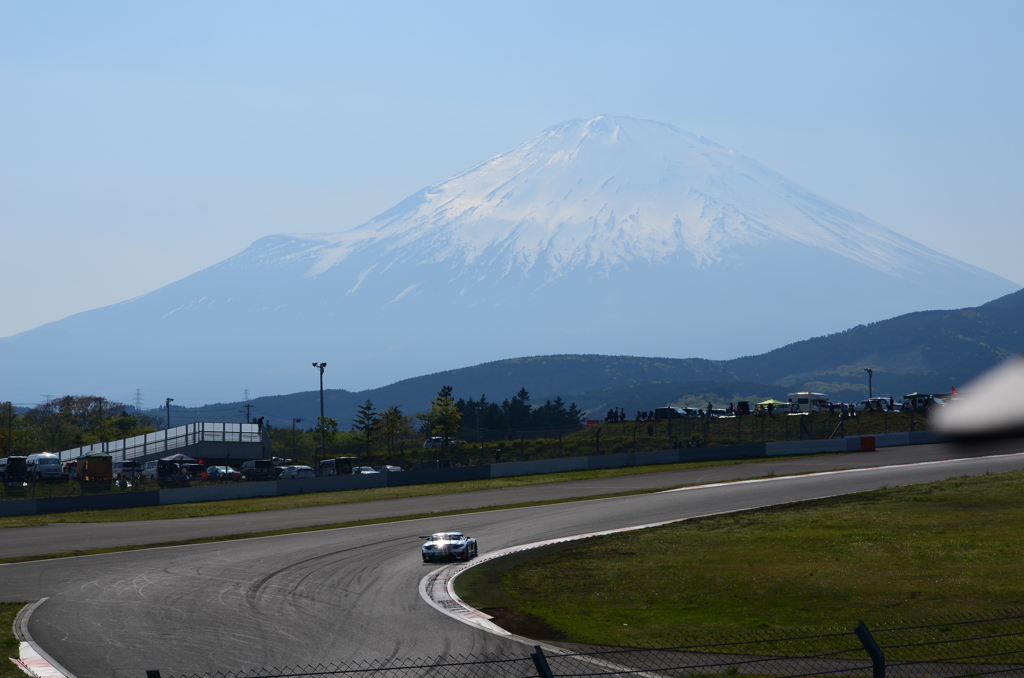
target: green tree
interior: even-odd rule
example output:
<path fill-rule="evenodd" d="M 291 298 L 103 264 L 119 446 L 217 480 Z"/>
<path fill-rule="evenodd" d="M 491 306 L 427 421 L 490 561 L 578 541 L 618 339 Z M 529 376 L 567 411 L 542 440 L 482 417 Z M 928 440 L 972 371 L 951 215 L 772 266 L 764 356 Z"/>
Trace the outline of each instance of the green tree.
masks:
<path fill-rule="evenodd" d="M 417 414 L 417 418 L 423 421 L 428 431 L 443 436 L 443 447 L 445 450 L 454 436 L 461 428 L 462 414 L 457 407 L 452 395 L 452 386 L 443 386 L 436 397 L 432 400 L 429 412 Z"/>
<path fill-rule="evenodd" d="M 398 406 L 393 405 L 380 415 L 380 431 L 386 442 L 388 452 L 396 452 L 396 447 L 395 440 L 400 436 L 413 433 L 412 419 L 401 412 Z"/>
<path fill-rule="evenodd" d="M 529 403 L 531 397 L 525 388 L 521 388 L 519 392 L 510 400 L 506 399 L 502 404 L 502 409 L 509 427 L 515 429 L 526 429 L 531 428 L 531 423 L 532 407 Z"/>
<path fill-rule="evenodd" d="M 368 399 L 364 404 L 358 407 L 356 417 L 353 421 L 353 430 L 361 434 L 362 439 L 365 443 L 367 456 L 370 454 L 372 442 L 376 432 L 380 426 L 379 415 L 375 410 L 373 403 Z"/>
<path fill-rule="evenodd" d="M 334 443 L 338 430 L 338 422 L 332 418 L 324 416 L 317 418 L 318 423 L 314 430 L 318 435 L 322 430 L 323 434 L 324 448 L 321 452 L 326 456 L 326 447 Z"/>

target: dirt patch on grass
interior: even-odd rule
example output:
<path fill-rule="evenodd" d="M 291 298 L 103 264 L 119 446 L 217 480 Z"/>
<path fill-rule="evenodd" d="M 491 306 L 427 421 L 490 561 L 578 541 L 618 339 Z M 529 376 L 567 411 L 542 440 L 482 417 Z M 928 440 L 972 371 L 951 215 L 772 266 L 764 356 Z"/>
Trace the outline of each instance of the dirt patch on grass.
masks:
<path fill-rule="evenodd" d="M 502 628 L 512 633 L 532 639 L 544 641 L 564 641 L 568 639 L 568 634 L 552 626 L 542 619 L 531 614 L 508 608 L 486 608 L 481 610 L 492 617 L 491 621 Z"/>

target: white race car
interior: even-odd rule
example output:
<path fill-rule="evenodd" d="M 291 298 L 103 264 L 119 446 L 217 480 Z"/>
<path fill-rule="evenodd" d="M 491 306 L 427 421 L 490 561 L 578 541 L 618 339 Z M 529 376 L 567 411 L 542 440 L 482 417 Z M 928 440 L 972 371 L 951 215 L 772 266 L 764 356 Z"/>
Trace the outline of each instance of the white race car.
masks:
<path fill-rule="evenodd" d="M 421 548 L 423 562 L 456 560 L 467 561 L 478 554 L 476 538 L 467 538 L 460 532 L 440 532 L 427 537 L 420 537 L 427 540 Z"/>

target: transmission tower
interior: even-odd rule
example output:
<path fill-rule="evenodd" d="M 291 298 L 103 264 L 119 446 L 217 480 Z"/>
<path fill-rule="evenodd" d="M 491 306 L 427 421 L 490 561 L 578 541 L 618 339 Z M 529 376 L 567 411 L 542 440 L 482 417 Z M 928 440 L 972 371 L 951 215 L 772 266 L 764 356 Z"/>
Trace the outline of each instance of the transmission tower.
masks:
<path fill-rule="evenodd" d="M 135 409 L 137 413 L 141 413 L 142 409 L 143 401 L 141 390 L 140 388 L 135 389 L 134 404 Z"/>
<path fill-rule="evenodd" d="M 244 401 L 246 401 L 246 402 L 250 400 L 249 390 L 245 388 L 244 393 Z"/>

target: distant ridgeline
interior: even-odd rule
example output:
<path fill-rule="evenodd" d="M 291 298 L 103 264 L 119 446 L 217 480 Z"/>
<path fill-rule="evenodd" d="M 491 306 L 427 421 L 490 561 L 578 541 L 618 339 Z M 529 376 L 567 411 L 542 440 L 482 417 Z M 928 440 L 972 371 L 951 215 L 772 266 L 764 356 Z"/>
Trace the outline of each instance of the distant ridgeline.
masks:
<path fill-rule="evenodd" d="M 453 385 L 454 396 L 466 405 L 474 399 L 474 412 L 489 393 L 513 403 L 505 394 L 529 392 L 534 412 L 550 399 L 559 417 L 578 414 L 564 403 L 573 403 L 581 412 L 602 414 L 610 408 L 623 407 L 629 414 L 667 404 L 723 406 L 738 400 L 784 399 L 788 391 L 811 390 L 828 393 L 834 400 L 859 401 L 868 395 L 866 368 L 874 369 L 874 394 L 899 397 L 908 392 L 947 392 L 1014 354 L 1024 354 L 1024 289 L 975 308 L 912 313 L 834 334 L 798 342 L 761 355 L 723 361 L 593 355 L 554 355 L 509 359 L 403 380 L 384 387 L 358 392 L 331 390 L 325 391 L 325 412 L 347 427 L 358 406 L 370 398 L 380 410 L 395 404 L 407 413 L 424 412 L 442 385 Z M 252 399 L 250 417 L 263 417 L 274 426 L 290 426 L 292 417 L 302 417 L 304 426 L 312 426 L 319 412 L 319 393 L 314 391 Z M 173 425 L 214 418 L 245 417 L 244 402 L 185 409 L 171 407 Z M 483 410 L 506 414 L 492 396 Z"/>

